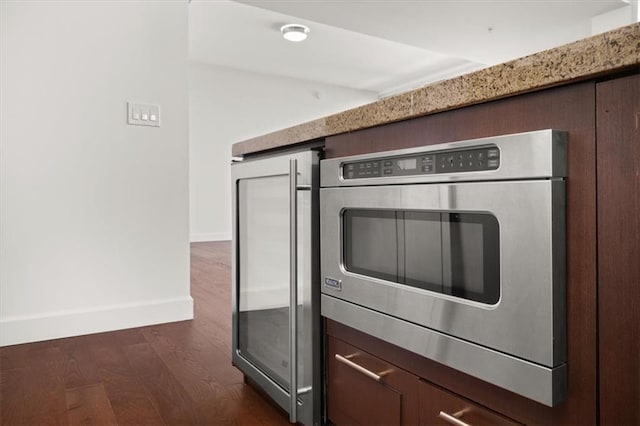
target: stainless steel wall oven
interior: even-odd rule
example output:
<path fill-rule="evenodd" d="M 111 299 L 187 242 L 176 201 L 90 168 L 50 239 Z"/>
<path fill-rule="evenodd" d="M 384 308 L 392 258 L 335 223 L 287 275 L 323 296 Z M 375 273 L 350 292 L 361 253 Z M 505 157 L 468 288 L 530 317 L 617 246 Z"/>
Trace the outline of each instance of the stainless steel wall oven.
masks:
<path fill-rule="evenodd" d="M 552 407 L 566 399 L 565 216 L 566 133 L 544 130 L 527 133 L 480 139 L 322 161 L 320 198 L 322 299 L 322 315 Z"/>

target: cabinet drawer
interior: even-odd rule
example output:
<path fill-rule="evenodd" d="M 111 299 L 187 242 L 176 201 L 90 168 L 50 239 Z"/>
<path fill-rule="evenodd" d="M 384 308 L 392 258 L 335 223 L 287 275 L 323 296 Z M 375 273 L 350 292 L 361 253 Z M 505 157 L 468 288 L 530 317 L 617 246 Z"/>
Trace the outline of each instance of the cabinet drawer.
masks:
<path fill-rule="evenodd" d="M 327 409 L 329 420 L 337 425 L 388 425 L 417 424 L 419 419 L 419 410 L 417 405 L 418 393 L 418 378 L 397 367 L 340 340 L 329 336 L 327 355 Z"/>
<path fill-rule="evenodd" d="M 463 398 L 420 379 L 419 388 L 420 412 L 420 425 L 434 425 L 457 426 L 471 425 L 475 426 L 480 425 L 517 425 L 519 423 L 473 403 Z"/>

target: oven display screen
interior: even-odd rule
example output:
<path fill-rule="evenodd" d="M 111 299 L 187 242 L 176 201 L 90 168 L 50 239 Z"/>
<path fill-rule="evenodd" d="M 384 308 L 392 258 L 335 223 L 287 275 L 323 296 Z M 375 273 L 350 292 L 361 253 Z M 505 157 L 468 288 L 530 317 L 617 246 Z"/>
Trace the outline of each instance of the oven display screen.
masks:
<path fill-rule="evenodd" d="M 415 170 L 417 167 L 417 159 L 415 158 L 410 158 L 406 159 L 398 159 L 397 161 L 397 165 L 399 169 L 404 170 Z"/>

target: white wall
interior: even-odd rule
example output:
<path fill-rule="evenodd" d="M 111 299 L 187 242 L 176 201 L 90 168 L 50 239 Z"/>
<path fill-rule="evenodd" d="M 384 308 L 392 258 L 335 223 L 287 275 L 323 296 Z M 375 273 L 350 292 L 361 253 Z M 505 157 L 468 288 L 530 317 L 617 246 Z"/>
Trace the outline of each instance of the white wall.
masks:
<path fill-rule="evenodd" d="M 272 76 L 191 62 L 189 69 L 190 187 L 191 241 L 227 240 L 231 238 L 231 188 L 230 173 L 231 147 L 233 143 L 328 115 L 377 100 L 377 93 Z"/>
<path fill-rule="evenodd" d="M 5 345 L 192 318 L 193 306 L 189 287 L 188 178 L 187 1 L 5 1 L 1 2 L 0 112 L 1 209 L 0 344 Z M 127 100 L 161 104 L 162 128 L 126 126 Z"/>
<path fill-rule="evenodd" d="M 638 0 L 634 0 L 631 4 L 613 10 L 593 17 L 591 20 L 591 34 L 594 35 L 609 31 L 624 26 L 629 25 L 636 22 L 640 22 L 640 17 L 638 14 Z"/>

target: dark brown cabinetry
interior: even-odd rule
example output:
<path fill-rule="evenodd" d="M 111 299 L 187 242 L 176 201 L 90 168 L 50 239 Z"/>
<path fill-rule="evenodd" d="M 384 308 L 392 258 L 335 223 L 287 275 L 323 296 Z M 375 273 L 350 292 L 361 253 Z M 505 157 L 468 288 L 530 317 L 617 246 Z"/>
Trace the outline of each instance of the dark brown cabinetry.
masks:
<path fill-rule="evenodd" d="M 444 424 L 440 411 L 471 424 L 499 424 L 513 421 L 528 424 L 596 424 L 617 425 L 640 424 L 640 248 L 640 75 L 636 74 L 603 81 L 589 81 L 546 90 L 327 138 L 326 153 L 329 158 L 550 128 L 568 131 L 567 226 L 567 308 L 568 399 L 556 408 L 546 407 L 338 323 L 327 320 L 327 334 L 350 344 L 419 378 L 418 385 L 418 417 L 423 424 Z M 329 419 L 341 424 L 333 415 L 330 408 Z"/>
<path fill-rule="evenodd" d="M 421 380 L 419 385 L 420 417 L 420 425 L 449 425 L 456 424 L 456 420 L 475 426 L 484 425 L 515 425 L 517 423 L 483 407 L 477 405 L 468 400 L 429 383 Z"/>
<path fill-rule="evenodd" d="M 474 425 L 514 425 L 519 423 L 420 378 L 405 369 L 411 367 L 412 359 L 403 357 L 388 351 L 392 346 L 338 323 L 327 321 L 327 411 L 329 420 L 337 425 L 451 425 L 452 418 Z M 373 349 L 377 356 L 360 347 L 349 344 L 334 336 L 339 336 L 363 345 L 366 349 Z M 387 362 L 391 358 L 401 363 L 401 366 Z"/>
<path fill-rule="evenodd" d="M 626 77 L 597 84 L 597 109 L 598 265 L 599 359 L 600 403 L 600 422 L 607 425 L 640 424 L 640 75 Z"/>
<path fill-rule="evenodd" d="M 329 419 L 336 424 L 363 425 L 414 425 L 418 423 L 418 377 L 362 350 L 330 336 L 328 340 L 327 381 L 327 408 Z"/>
<path fill-rule="evenodd" d="M 335 157 L 537 130 L 548 128 L 568 131 L 567 228 L 567 300 L 568 399 L 556 408 L 547 407 L 467 375 L 375 339 L 350 334 L 341 339 L 354 344 L 357 339 L 365 340 L 360 347 L 381 358 L 389 361 L 430 382 L 522 423 L 531 424 L 595 424 L 597 420 L 597 382 L 596 295 L 597 273 L 596 242 L 596 95 L 596 81 L 590 81 L 513 97 L 332 137 L 326 138 L 326 157 Z"/>
<path fill-rule="evenodd" d="M 512 425 L 519 424 L 512 420 L 421 379 L 401 368 L 330 335 L 327 340 L 328 347 L 327 374 L 327 408 L 329 420 L 338 425 L 451 425 L 456 419 L 474 425 Z"/>

